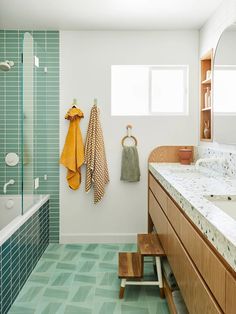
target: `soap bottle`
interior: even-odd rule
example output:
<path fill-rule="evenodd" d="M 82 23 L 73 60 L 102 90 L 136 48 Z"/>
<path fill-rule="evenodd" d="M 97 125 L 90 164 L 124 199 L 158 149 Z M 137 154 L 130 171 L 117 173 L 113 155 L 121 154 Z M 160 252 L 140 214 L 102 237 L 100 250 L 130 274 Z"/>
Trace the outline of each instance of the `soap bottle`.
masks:
<path fill-rule="evenodd" d="M 207 103 L 208 107 L 211 107 L 211 91 L 209 87 L 208 99 Z"/>
<path fill-rule="evenodd" d="M 206 90 L 204 97 L 204 107 L 207 108 L 211 106 L 211 92 L 209 87 L 207 87 Z"/>

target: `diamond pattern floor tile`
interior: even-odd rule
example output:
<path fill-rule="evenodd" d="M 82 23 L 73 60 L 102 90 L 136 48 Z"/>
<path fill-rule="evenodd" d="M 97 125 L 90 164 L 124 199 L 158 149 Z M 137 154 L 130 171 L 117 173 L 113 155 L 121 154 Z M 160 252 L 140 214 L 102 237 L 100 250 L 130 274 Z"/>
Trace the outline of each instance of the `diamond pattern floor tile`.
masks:
<path fill-rule="evenodd" d="M 117 275 L 118 251 L 136 251 L 136 244 L 69 244 L 65 245 L 55 244 L 50 244 L 27 281 L 10 310 L 8 314 L 107 314 L 167 314 L 169 313 L 166 301 L 159 298 L 159 290 L 157 287 L 133 286 L 127 286 L 124 300 L 118 300 L 120 281 Z M 145 264 L 145 272 L 152 275 L 153 271 L 152 262 Z"/>

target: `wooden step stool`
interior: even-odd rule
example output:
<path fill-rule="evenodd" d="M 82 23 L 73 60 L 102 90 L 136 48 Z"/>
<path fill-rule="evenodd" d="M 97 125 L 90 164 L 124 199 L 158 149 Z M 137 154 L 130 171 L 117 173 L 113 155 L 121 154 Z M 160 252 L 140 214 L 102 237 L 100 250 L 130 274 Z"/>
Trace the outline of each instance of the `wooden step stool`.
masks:
<path fill-rule="evenodd" d="M 160 289 L 160 295 L 163 299 L 164 295 L 163 284 L 161 266 L 161 256 L 165 256 L 165 254 L 158 238 L 157 234 L 138 234 L 137 239 L 138 249 L 138 253 L 125 252 L 119 253 L 119 273 L 118 275 L 121 280 L 121 284 L 119 297 L 123 298 L 126 285 L 158 285 Z M 143 277 L 144 262 L 144 258 L 147 256 L 155 258 L 158 281 L 146 281 L 140 279 Z"/>

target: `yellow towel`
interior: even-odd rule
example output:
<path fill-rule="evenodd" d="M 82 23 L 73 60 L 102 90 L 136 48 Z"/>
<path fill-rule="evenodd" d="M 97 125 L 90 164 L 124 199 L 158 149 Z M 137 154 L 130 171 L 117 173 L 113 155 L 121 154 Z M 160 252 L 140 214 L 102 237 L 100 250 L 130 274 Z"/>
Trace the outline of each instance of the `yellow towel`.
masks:
<path fill-rule="evenodd" d="M 79 125 L 80 120 L 84 117 L 83 113 L 80 109 L 76 108 L 72 108 L 66 113 L 65 119 L 68 119 L 70 122 L 70 124 L 64 147 L 61 156 L 60 163 L 64 165 L 68 169 L 67 176 L 67 180 L 70 188 L 74 190 L 78 189 L 81 183 L 81 175 L 80 168 L 84 161 L 84 148 L 81 131 Z"/>
<path fill-rule="evenodd" d="M 105 150 L 103 135 L 101 126 L 99 118 L 99 112 L 98 108 L 95 104 L 91 110 L 89 123 L 87 133 L 85 149 L 86 178 L 85 189 L 87 193 L 93 185 L 94 189 L 94 203 L 100 202 L 105 193 L 105 186 L 109 181 L 109 176 L 106 157 Z"/>

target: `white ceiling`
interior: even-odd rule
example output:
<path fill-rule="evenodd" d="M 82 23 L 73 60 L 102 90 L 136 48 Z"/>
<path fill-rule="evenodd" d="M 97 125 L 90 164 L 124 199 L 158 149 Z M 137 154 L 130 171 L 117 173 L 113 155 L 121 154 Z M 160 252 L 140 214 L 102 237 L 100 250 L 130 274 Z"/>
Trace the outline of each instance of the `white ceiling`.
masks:
<path fill-rule="evenodd" d="M 162 29 L 166 30 L 171 29 L 199 29 L 217 8 L 223 0 L 0 0 L 0 29 L 39 29 L 43 30 L 47 29 L 58 30 L 155 30 Z"/>

